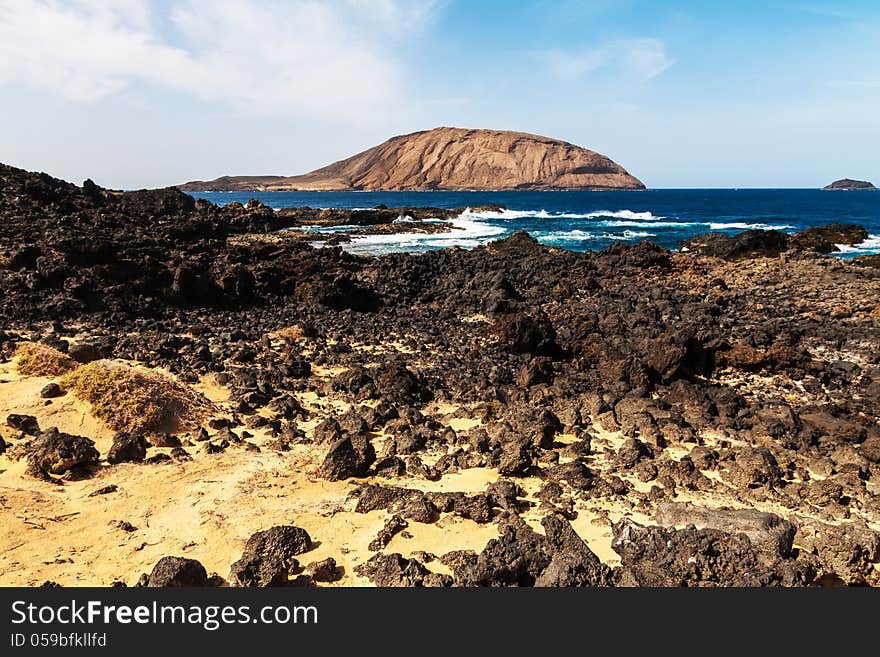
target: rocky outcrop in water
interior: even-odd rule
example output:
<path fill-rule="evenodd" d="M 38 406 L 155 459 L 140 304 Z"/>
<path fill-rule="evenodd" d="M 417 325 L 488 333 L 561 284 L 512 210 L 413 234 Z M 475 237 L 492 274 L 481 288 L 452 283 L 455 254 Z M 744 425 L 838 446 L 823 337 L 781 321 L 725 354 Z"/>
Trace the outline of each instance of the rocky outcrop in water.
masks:
<path fill-rule="evenodd" d="M 825 190 L 876 190 L 876 187 L 871 183 L 867 181 L 852 180 L 847 178 L 838 180 L 830 184 L 823 188 Z"/>
<path fill-rule="evenodd" d="M 868 238 L 868 231 L 861 226 L 850 224 L 831 224 L 824 226 L 808 228 L 792 236 L 776 230 L 748 230 L 732 236 L 722 233 L 707 233 L 687 239 L 681 245 L 684 249 L 704 255 L 722 258 L 726 260 L 739 260 L 760 257 L 775 257 L 790 250 L 799 251 L 811 251 L 823 254 L 839 251 L 838 245 L 855 245 Z"/>

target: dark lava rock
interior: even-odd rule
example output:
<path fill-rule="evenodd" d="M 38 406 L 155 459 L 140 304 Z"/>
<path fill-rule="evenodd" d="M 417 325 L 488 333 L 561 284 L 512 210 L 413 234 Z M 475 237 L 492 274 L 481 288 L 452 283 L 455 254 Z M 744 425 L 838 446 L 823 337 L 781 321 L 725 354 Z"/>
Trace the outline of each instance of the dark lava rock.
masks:
<path fill-rule="evenodd" d="M 335 559 L 332 556 L 320 561 L 311 563 L 305 566 L 304 572 L 309 574 L 314 581 L 319 582 L 332 582 L 340 579 L 341 575 Z"/>
<path fill-rule="evenodd" d="M 499 474 L 507 476 L 524 476 L 530 473 L 534 466 L 535 462 L 534 448 L 531 442 L 526 438 L 511 435 L 503 442 L 501 456 L 498 466 Z"/>
<path fill-rule="evenodd" d="M 407 470 L 405 462 L 396 456 L 389 456 L 375 463 L 374 468 L 374 473 L 378 476 L 391 478 L 403 476 Z"/>
<path fill-rule="evenodd" d="M 6 423 L 7 425 L 28 435 L 35 436 L 40 432 L 38 421 L 35 416 L 16 414 L 11 414 L 7 416 Z"/>
<path fill-rule="evenodd" d="M 743 533 L 748 536 L 753 546 L 783 557 L 790 556 L 796 528 L 793 524 L 773 514 L 750 509 L 713 509 L 697 506 L 691 503 L 665 502 L 658 505 L 654 520 L 661 526 L 675 528 L 682 528 L 692 525 L 700 529 L 712 529 L 731 534 Z"/>
<path fill-rule="evenodd" d="M 535 586 L 553 587 L 610 586 L 613 582 L 613 575 L 611 569 L 604 565 L 577 534 L 566 519 L 558 514 L 542 518 L 548 549 L 552 556 L 550 563 L 535 581 Z"/>
<path fill-rule="evenodd" d="M 880 533 L 872 530 L 862 521 L 832 525 L 816 521 L 808 521 L 801 524 L 798 530 L 798 546 L 815 554 L 822 563 L 822 576 L 828 584 L 840 583 L 847 585 L 877 585 L 880 579 L 875 565 L 880 561 Z"/>
<path fill-rule="evenodd" d="M 335 310 L 344 310 L 348 309 L 360 312 L 376 312 L 381 306 L 381 300 L 374 291 L 353 280 L 348 275 L 342 275 L 330 282 L 322 284 L 317 290 L 317 299 L 320 304 Z"/>
<path fill-rule="evenodd" d="M 166 448 L 182 446 L 181 440 L 175 435 L 164 433 L 151 435 L 150 443 L 155 447 Z M 227 433 L 222 436 L 219 434 L 214 438 L 221 439 L 230 435 L 227 429 Z"/>
<path fill-rule="evenodd" d="M 57 428 L 51 428 L 38 434 L 35 440 L 30 443 L 27 453 L 29 474 L 43 479 L 50 474 L 63 474 L 75 467 L 94 465 L 99 461 L 100 455 L 96 448 L 93 440 L 83 437 L 59 432 Z"/>
<path fill-rule="evenodd" d="M 564 482 L 575 489 L 584 490 L 591 488 L 594 484 L 594 475 L 585 464 L 580 461 L 569 461 L 569 462 L 555 465 L 547 469 L 544 473 L 545 478 L 549 481 L 554 482 Z"/>
<path fill-rule="evenodd" d="M 147 579 L 146 587 L 204 587 L 209 585 L 208 575 L 203 565 L 196 560 L 181 557 L 167 556 L 162 558 L 156 563 Z"/>
<path fill-rule="evenodd" d="M 653 459 L 654 455 L 652 448 L 637 438 L 630 438 L 621 445 L 614 460 L 616 465 L 622 468 L 627 469 L 633 468 L 638 462 L 644 459 Z"/>
<path fill-rule="evenodd" d="M 142 461 L 146 456 L 148 444 L 143 435 L 131 433 L 118 433 L 114 438 L 113 443 L 107 455 L 107 461 L 111 464 L 116 464 L 131 461 Z"/>
<path fill-rule="evenodd" d="M 193 460 L 190 454 L 182 447 L 175 447 L 171 450 L 170 455 L 175 461 L 182 462 L 192 461 Z M 255 451 L 259 451 L 258 447 L 249 443 L 245 443 L 246 448 Z"/>
<path fill-rule="evenodd" d="M 470 519 L 477 523 L 486 523 L 492 520 L 492 501 L 487 494 L 468 495 L 462 492 L 432 492 L 427 494 L 428 498 L 440 512 L 451 512 L 463 518 Z"/>
<path fill-rule="evenodd" d="M 465 553 L 457 554 L 454 559 L 443 561 L 453 568 L 456 586 L 607 586 L 613 584 L 614 578 L 612 571 L 600 561 L 562 515 L 557 513 L 545 517 L 542 521 L 545 533 L 544 537 L 530 528 L 519 516 L 512 514 L 505 515 L 499 524 L 500 537 L 489 541 L 483 551 L 476 556 Z"/>
<path fill-rule="evenodd" d="M 438 519 L 439 511 L 426 493 L 421 490 L 366 484 L 354 490 L 351 495 L 359 498 L 354 511 L 358 513 L 366 513 L 378 509 L 385 509 L 389 512 L 420 523 L 433 523 Z"/>
<path fill-rule="evenodd" d="M 287 584 L 290 571 L 298 567 L 298 562 L 294 557 L 312 549 L 312 542 L 306 530 L 293 526 L 277 526 L 268 530 L 257 532 L 248 539 L 242 557 L 231 566 L 229 580 L 231 585 L 243 587 L 258 587 L 283 586 Z"/>
<path fill-rule="evenodd" d="M 526 493 L 524 489 L 514 482 L 506 479 L 498 479 L 489 485 L 486 492 L 491 504 L 505 510 L 516 512 L 520 506 L 519 498 L 525 497 Z"/>
<path fill-rule="evenodd" d="M 808 228 L 792 236 L 790 244 L 794 248 L 808 249 L 825 254 L 840 250 L 834 245 L 841 244 L 854 245 L 867 239 L 869 235 L 867 230 L 861 226 L 853 224 L 835 224 Z"/>
<path fill-rule="evenodd" d="M 777 257 L 789 248 L 789 235 L 775 230 L 748 230 L 730 237 L 723 233 L 707 233 L 696 236 L 684 241 L 681 246 L 700 255 L 718 257 L 730 261 L 760 257 Z"/>
<path fill-rule="evenodd" d="M 376 391 L 373 377 L 367 369 L 358 365 L 342 373 L 335 377 L 330 383 L 331 390 L 338 391 L 343 391 L 351 395 L 357 400 L 362 400 L 371 398 L 376 396 Z"/>
<path fill-rule="evenodd" d="M 324 460 L 317 473 L 320 477 L 332 481 L 341 480 L 353 477 L 364 477 L 376 458 L 375 451 L 367 436 L 359 435 L 349 435 L 337 441 L 330 446 Z"/>
<path fill-rule="evenodd" d="M 516 381 L 519 386 L 526 388 L 542 384 L 552 384 L 554 376 L 554 372 L 551 359 L 544 357 L 538 357 L 530 360 L 518 373 Z"/>
<path fill-rule="evenodd" d="M 744 447 L 735 452 L 734 461 L 726 463 L 726 470 L 722 476 L 734 486 L 746 488 L 752 488 L 766 485 L 776 486 L 782 483 L 782 472 L 776 459 L 766 447 Z"/>
<path fill-rule="evenodd" d="M 397 404 L 406 405 L 417 405 L 431 400 L 433 396 L 422 381 L 414 373 L 401 363 L 397 362 L 381 364 L 375 374 L 374 380 L 379 395 Z"/>
<path fill-rule="evenodd" d="M 454 570 L 455 583 L 460 586 L 533 586 L 538 578 L 551 562 L 552 558 L 547 551 L 545 539 L 529 527 L 518 515 L 506 515 L 499 524 L 500 537 L 489 541 L 484 549 L 473 563 L 467 563 Z"/>
<path fill-rule="evenodd" d="M 526 314 L 508 314 L 501 317 L 496 321 L 494 329 L 501 343 L 512 352 L 517 353 L 546 354 L 551 355 L 558 350 L 555 340 L 556 333 L 552 323 L 547 316 L 537 312 L 534 316 Z"/>
<path fill-rule="evenodd" d="M 365 563 L 355 567 L 355 571 L 358 575 L 368 578 L 376 585 L 380 587 L 440 587 L 451 586 L 453 580 L 447 575 L 436 574 L 430 571 L 419 561 L 415 559 L 407 559 L 398 553 L 377 553 Z"/>
<path fill-rule="evenodd" d="M 642 241 L 633 244 L 617 241 L 598 254 L 599 265 L 606 271 L 614 272 L 620 268 L 641 269 L 654 268 L 667 269 L 671 267 L 670 254 L 669 250 L 650 241 Z"/>
<path fill-rule="evenodd" d="M 45 399 L 49 399 L 56 398 L 62 396 L 64 392 L 57 383 L 52 382 L 43 387 L 40 392 L 40 397 Z"/>
<path fill-rule="evenodd" d="M 110 494 L 118 490 L 118 486 L 116 484 L 112 484 L 100 488 L 90 493 L 88 497 L 94 497 L 103 495 Z"/>
<path fill-rule="evenodd" d="M 328 417 L 320 422 L 313 430 L 313 439 L 317 444 L 335 443 L 344 437 L 344 433 L 338 421 L 332 417 Z"/>
<path fill-rule="evenodd" d="M 851 260 L 852 263 L 860 266 L 877 269 L 880 269 L 880 254 L 873 254 L 869 255 L 859 256 Z"/>
<path fill-rule="evenodd" d="M 394 536 L 406 528 L 408 524 L 404 519 L 397 515 L 393 515 L 388 520 L 383 527 L 378 533 L 375 539 L 368 544 L 368 549 L 372 551 L 381 551 L 388 545 Z"/>
<path fill-rule="evenodd" d="M 613 525 L 612 547 L 621 557 L 620 584 L 624 586 L 766 586 L 771 585 L 802 586 L 811 584 L 815 576 L 815 562 L 789 559 L 756 548 L 745 533 L 734 534 L 712 529 L 697 529 L 692 526 L 682 530 L 673 530 L 660 527 L 645 527 L 625 518 Z"/>
<path fill-rule="evenodd" d="M 875 464 L 880 464 L 880 435 L 867 438 L 859 447 L 860 454 L 867 460 Z"/>
<path fill-rule="evenodd" d="M 85 364 L 102 358 L 103 356 L 98 346 L 87 343 L 79 343 L 77 344 L 71 344 L 68 348 L 67 352 L 70 357 L 79 363 Z"/>

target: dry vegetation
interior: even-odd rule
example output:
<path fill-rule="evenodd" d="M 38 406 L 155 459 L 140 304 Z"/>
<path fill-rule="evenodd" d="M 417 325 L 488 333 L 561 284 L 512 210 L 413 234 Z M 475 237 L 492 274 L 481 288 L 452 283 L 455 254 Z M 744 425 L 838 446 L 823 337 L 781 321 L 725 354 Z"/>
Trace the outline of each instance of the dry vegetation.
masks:
<path fill-rule="evenodd" d="M 274 335 L 279 339 L 287 339 L 296 341 L 312 337 L 314 337 L 314 329 L 310 329 L 299 325 L 295 325 L 283 328 L 276 331 Z"/>
<path fill-rule="evenodd" d="M 19 344 L 12 356 L 17 357 L 16 368 L 19 373 L 26 376 L 60 376 L 72 370 L 77 366 L 76 362 L 65 354 L 45 344 L 33 342 Z"/>
<path fill-rule="evenodd" d="M 59 382 L 62 387 L 91 404 L 93 414 L 113 429 L 119 431 L 135 432 L 189 429 L 213 409 L 212 404 L 200 394 L 167 376 L 105 361 L 95 361 L 66 374 Z"/>

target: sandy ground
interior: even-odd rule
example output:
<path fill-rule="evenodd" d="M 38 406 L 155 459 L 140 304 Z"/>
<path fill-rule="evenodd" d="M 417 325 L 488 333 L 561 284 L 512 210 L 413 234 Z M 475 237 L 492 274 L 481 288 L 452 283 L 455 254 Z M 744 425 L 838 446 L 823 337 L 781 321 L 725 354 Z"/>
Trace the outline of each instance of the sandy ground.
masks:
<path fill-rule="evenodd" d="M 92 478 L 55 485 L 25 475 L 25 461 L 0 454 L 0 585 L 38 585 L 48 580 L 64 585 L 109 585 L 118 580 L 132 585 L 163 556 L 174 555 L 198 559 L 210 571 L 225 577 L 251 533 L 279 524 L 293 524 L 308 529 L 316 547 L 299 559 L 303 565 L 332 556 L 342 568 L 342 578 L 333 585 L 370 585 L 368 580 L 358 577 L 352 569 L 374 554 L 367 547 L 389 517 L 385 510 L 354 514 L 349 494 L 360 481 L 328 482 L 312 476 L 322 454 L 315 448 L 302 444 L 287 453 L 230 448 L 219 454 L 203 454 L 197 446 L 184 444 L 194 460 L 151 465 L 129 463 L 102 467 Z M 88 405 L 69 395 L 50 401 L 40 399 L 39 392 L 52 378 L 19 376 L 11 363 L 0 365 L 0 419 L 11 413 L 35 415 L 43 429 L 55 426 L 62 431 L 91 437 L 102 455 L 110 448 L 114 432 L 89 413 Z M 385 550 L 409 556 L 422 551 L 440 555 L 453 550 L 481 550 L 498 532 L 495 523 L 481 524 L 445 513 L 436 524 L 409 523 L 407 530 L 395 536 Z M 482 492 L 499 475 L 492 469 L 476 468 L 450 474 L 435 482 L 406 476 L 389 483 L 429 491 Z M 572 524 L 604 562 L 615 563 L 609 520 L 584 509 Z M 452 416 L 460 408 L 448 404 L 431 408 L 432 413 L 459 432 L 479 425 L 479 420 Z M 346 403 L 309 393 L 298 394 L 301 403 L 324 414 L 346 410 Z M 228 400 L 228 391 L 209 378 L 194 387 L 222 408 Z M 526 478 L 519 482 L 533 499 L 542 482 L 538 478 Z M 540 531 L 539 519 L 547 512 L 536 505 L 524 517 Z M 113 493 L 91 496 L 94 491 L 114 484 L 118 488 Z M 8 443 L 15 444 L 14 430 L 1 426 Z M 256 430 L 251 442 L 259 445 L 269 438 Z M 428 567 L 444 573 L 446 567 L 434 560 Z M 316 370 L 315 376 L 328 377 L 339 372 Z M 137 529 L 125 532 L 117 524 L 128 522 Z M 299 425 L 309 432 L 320 419 Z M 151 447 L 147 456 L 171 450 Z"/>
<path fill-rule="evenodd" d="M 234 446 L 219 454 L 204 454 L 200 445 L 183 443 L 193 461 L 164 463 L 104 465 L 91 479 L 54 484 L 24 475 L 25 461 L 0 454 L 0 585 L 38 585 L 48 580 L 64 585 L 108 585 L 120 580 L 131 586 L 164 555 L 186 556 L 201 561 L 208 571 L 226 577 L 251 534 L 278 524 L 293 524 L 307 529 L 316 547 L 299 558 L 302 565 L 332 556 L 342 568 L 342 577 L 334 586 L 371 585 L 354 573 L 354 567 L 373 556 L 368 546 L 391 514 L 383 510 L 356 514 L 348 494 L 360 481 L 327 482 L 312 475 L 323 455 L 320 448 L 298 444 L 290 452 L 250 451 Z M 21 377 L 9 362 L 0 366 L 0 420 L 12 412 L 35 415 L 43 429 L 55 426 L 62 431 L 92 437 L 103 456 L 109 448 L 114 433 L 90 413 L 87 405 L 69 395 L 47 402 L 38 393 L 53 378 Z M 498 532 L 496 523 L 481 524 L 446 513 L 435 524 L 410 523 L 405 532 L 395 535 L 385 552 L 442 554 L 454 550 L 481 550 Z M 604 563 L 615 566 L 620 561 L 611 547 L 611 523 L 626 515 L 641 523 L 651 520 L 632 508 L 603 501 L 578 502 L 572 526 Z M 437 482 L 406 476 L 385 483 L 430 491 L 481 492 L 499 476 L 495 470 L 477 468 L 446 474 Z M 594 455 L 590 466 L 601 469 L 604 448 L 616 449 L 625 441 L 622 435 L 606 432 L 595 423 L 591 429 Z M 479 420 L 454 416 L 460 407 L 447 403 L 425 409 L 458 432 L 479 425 Z M 343 412 L 349 406 L 342 401 L 301 392 L 298 400 L 319 415 Z M 714 506 L 740 506 L 723 487 L 719 491 L 693 494 L 684 491 L 676 499 Z M 540 532 L 540 518 L 547 513 L 534 498 L 543 482 L 534 476 L 517 480 L 535 503 L 523 517 Z M 228 391 L 209 378 L 194 387 L 222 408 L 228 401 Z M 758 508 L 789 517 L 791 512 L 769 501 Z M 13 445 L 19 442 L 10 428 L 0 424 L 0 433 Z M 269 438 L 256 429 L 250 442 L 261 445 Z M 112 485 L 118 488 L 112 493 L 90 496 L 96 490 Z M 299 425 L 308 433 L 318 423 L 319 417 Z M 425 564 L 432 570 L 447 572 L 437 560 Z M 339 373 L 329 369 L 313 374 L 323 378 Z M 629 479 L 640 490 L 647 491 L 651 485 Z M 119 522 L 131 523 L 135 531 L 121 530 Z M 147 456 L 171 450 L 151 447 Z M 717 472 L 704 472 L 718 481 Z"/>

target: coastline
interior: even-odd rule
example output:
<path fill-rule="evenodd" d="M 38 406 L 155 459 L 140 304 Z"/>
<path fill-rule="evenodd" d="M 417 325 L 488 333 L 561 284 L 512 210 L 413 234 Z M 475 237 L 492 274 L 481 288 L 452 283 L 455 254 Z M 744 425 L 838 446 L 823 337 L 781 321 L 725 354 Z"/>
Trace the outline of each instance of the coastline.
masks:
<path fill-rule="evenodd" d="M 306 245 L 307 235 L 279 235 L 280 229 L 359 219 L 366 230 L 393 224 L 400 211 L 275 211 L 261 203 L 218 207 L 169 189 L 113 195 L 5 169 L 0 282 L 10 309 L 0 327 L 0 420 L 0 502 L 8 519 L 0 536 L 0 584 L 134 585 L 165 556 L 195 559 L 229 585 L 254 533 L 292 524 L 308 531 L 312 544 L 281 568 L 266 554 L 252 555 L 286 583 L 311 585 L 795 585 L 880 583 L 880 304 L 880 268 L 824 256 L 836 228 L 783 237 L 769 231 L 749 231 L 692 244 L 680 253 L 643 241 L 585 253 L 548 247 L 520 232 L 475 248 L 366 258 Z M 118 435 L 73 388 L 45 398 L 42 390 L 62 377 L 20 373 L 20 345 L 34 342 L 74 356 L 87 344 L 96 358 L 162 375 L 213 403 L 214 410 L 186 429 L 143 431 L 148 444 L 142 457 L 113 465 L 106 460 Z M 55 425 L 63 434 L 91 439 L 99 453 L 39 478 L 30 471 L 42 432 Z M 725 507 L 759 513 L 732 516 Z M 9 415 L 34 417 L 35 427 Z"/>

